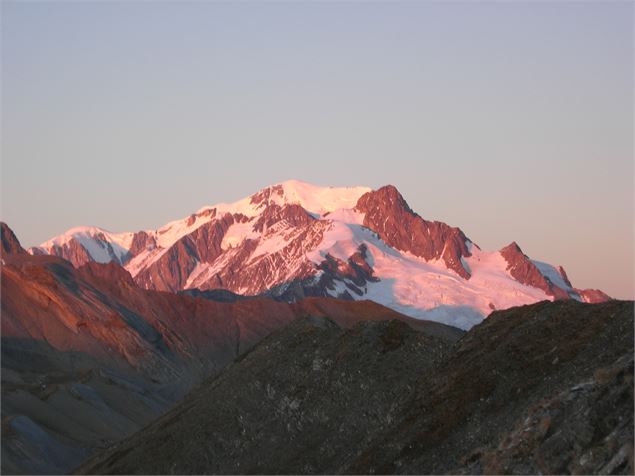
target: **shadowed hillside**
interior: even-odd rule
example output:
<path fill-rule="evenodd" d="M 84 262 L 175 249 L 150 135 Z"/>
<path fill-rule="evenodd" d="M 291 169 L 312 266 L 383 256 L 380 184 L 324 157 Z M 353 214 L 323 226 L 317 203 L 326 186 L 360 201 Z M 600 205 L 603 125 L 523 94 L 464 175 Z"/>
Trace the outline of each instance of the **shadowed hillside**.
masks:
<path fill-rule="evenodd" d="M 270 336 L 214 379 L 208 381 L 157 422 L 81 466 L 79 473 L 192 474 L 264 474 L 395 473 L 412 474 L 457 473 L 633 473 L 633 302 L 588 304 L 566 301 L 542 303 L 496 312 L 454 344 L 419 333 L 400 322 L 363 322 L 345 330 L 329 319 L 305 318 Z"/>

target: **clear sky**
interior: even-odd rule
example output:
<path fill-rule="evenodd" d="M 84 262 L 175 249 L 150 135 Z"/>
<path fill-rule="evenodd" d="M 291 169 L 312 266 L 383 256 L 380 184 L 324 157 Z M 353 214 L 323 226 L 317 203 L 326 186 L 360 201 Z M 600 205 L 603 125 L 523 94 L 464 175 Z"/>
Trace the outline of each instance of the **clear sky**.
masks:
<path fill-rule="evenodd" d="M 617 297 L 633 298 L 633 4 L 629 2 L 375 2 L 289 3 L 133 2 L 2 2 L 2 215 L 26 246 L 34 245 L 77 225 L 97 225 L 116 232 L 155 228 L 210 204 L 242 198 L 269 184 L 295 178 L 323 185 L 395 185 L 420 215 L 458 226 L 483 249 L 498 249 L 515 239 L 530 257 L 564 266 L 575 286 L 600 288 Z"/>

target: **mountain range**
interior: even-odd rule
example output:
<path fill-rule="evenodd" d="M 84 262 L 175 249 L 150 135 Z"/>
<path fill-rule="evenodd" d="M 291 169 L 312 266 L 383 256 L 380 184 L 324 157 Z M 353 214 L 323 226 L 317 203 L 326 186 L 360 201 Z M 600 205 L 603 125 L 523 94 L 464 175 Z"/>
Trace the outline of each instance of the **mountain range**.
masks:
<path fill-rule="evenodd" d="M 92 453 L 140 429 L 158 417 L 203 380 L 218 373 L 272 332 L 306 316 L 327 316 L 345 328 L 362 321 L 398 320 L 425 334 L 452 342 L 464 334 L 461 330 L 438 323 L 412 319 L 371 301 L 353 301 L 319 297 L 288 303 L 265 297 L 242 299 L 233 294 L 201 293 L 196 296 L 144 289 L 138 286 L 127 271 L 116 263 L 89 262 L 77 267 L 57 256 L 27 254 L 10 228 L 4 222 L 1 227 L 2 259 L 1 275 L 2 395 L 2 474 L 55 474 L 68 472 Z"/>
<path fill-rule="evenodd" d="M 602 302 L 610 297 L 596 289 L 579 289 L 572 286 L 563 268 L 528 258 L 515 242 L 497 251 L 484 251 L 460 229 L 442 222 L 426 220 L 413 211 L 396 188 L 390 185 L 374 190 L 364 187 L 341 188 L 316 186 L 305 182 L 291 180 L 267 188 L 234 203 L 206 206 L 185 218 L 171 222 L 156 230 L 114 233 L 95 227 L 74 228 L 27 251 L 34 255 L 55 255 L 79 267 L 90 262 L 119 264 L 125 268 L 140 287 L 151 290 L 177 292 L 187 290 L 226 290 L 239 295 L 268 295 L 291 303 L 308 296 L 329 296 L 352 300 L 371 300 L 418 319 L 432 320 L 467 329 L 479 322 L 492 311 L 549 299 L 573 299 L 584 302 Z"/>
<path fill-rule="evenodd" d="M 424 219 L 413 211 L 395 188 L 329 188 L 291 181 L 268 187 L 238 202 L 211 206 L 156 230 L 114 234 L 99 228 L 78 227 L 27 251 L 7 224 L 1 223 L 2 474 L 60 474 L 77 469 L 81 472 L 169 473 L 318 472 L 471 472 L 501 470 L 491 460 L 502 452 L 512 466 L 544 472 L 561 472 L 563 462 L 532 462 L 498 447 L 474 448 L 470 435 L 477 434 L 481 445 L 513 434 L 541 398 L 556 398 L 555 406 L 573 412 L 555 391 L 564 392 L 598 372 L 622 375 L 620 382 L 597 380 L 582 404 L 598 415 L 597 431 L 608 443 L 570 439 L 554 443 L 592 452 L 587 466 L 566 459 L 567 468 L 632 470 L 633 464 L 622 456 L 625 443 L 632 435 L 614 414 L 632 407 L 632 399 L 621 397 L 632 373 L 632 325 L 632 304 L 614 301 L 600 291 L 573 288 L 562 268 L 528 258 L 515 242 L 493 253 L 482 250 L 458 228 Z M 426 464 L 400 456 L 420 437 L 439 449 Z M 496 395 L 491 408 L 472 421 L 462 407 L 476 408 L 489 395 Z M 509 418 L 493 428 L 489 423 L 495 409 L 505 408 Z M 413 421 L 420 436 L 403 433 Z M 196 450 L 205 441 L 213 441 L 214 448 Z M 184 444 L 201 458 L 179 450 Z M 610 396 L 595 398 L 608 387 Z M 453 454 L 445 450 L 459 440 Z M 138 446 L 149 458 L 137 457 Z"/>

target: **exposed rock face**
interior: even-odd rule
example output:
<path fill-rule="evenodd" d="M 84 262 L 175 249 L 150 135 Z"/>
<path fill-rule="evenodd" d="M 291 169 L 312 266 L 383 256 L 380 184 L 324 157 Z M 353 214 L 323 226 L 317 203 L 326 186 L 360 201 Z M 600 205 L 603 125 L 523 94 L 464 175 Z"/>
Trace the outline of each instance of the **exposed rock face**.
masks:
<path fill-rule="evenodd" d="M 161 257 L 146 268 L 135 277 L 136 282 L 141 286 L 150 289 L 175 292 L 184 288 L 188 278 L 198 263 L 212 263 L 222 252 L 221 245 L 225 232 L 235 221 L 234 217 L 230 214 L 226 214 L 221 219 L 209 222 L 201 226 L 179 240 L 164 253 Z"/>
<path fill-rule="evenodd" d="M 558 271 L 567 286 L 572 287 L 571 283 L 564 268 L 562 266 L 558 266 Z"/>
<path fill-rule="evenodd" d="M 265 292 L 271 286 L 272 278 L 285 272 L 285 265 L 289 260 L 300 261 L 304 252 L 319 243 L 324 223 L 319 223 L 298 205 L 291 204 L 282 207 L 274 203 L 263 208 L 262 214 L 256 219 L 250 219 L 242 214 L 225 214 L 220 218 L 202 225 L 176 242 L 157 260 L 138 274 L 135 279 L 140 286 L 147 288 L 174 292 L 185 288 L 189 278 L 199 263 L 211 264 L 224 254 L 225 259 L 223 265 L 212 275 L 202 275 L 195 286 L 203 290 L 221 288 L 253 294 Z M 255 259 L 252 255 L 258 244 L 256 240 L 246 240 L 238 248 L 227 253 L 222 245 L 226 232 L 233 224 L 246 224 L 253 231 L 267 236 L 268 231 L 275 233 L 283 225 L 290 235 L 295 232 L 294 239 L 280 251 L 261 256 L 261 259 Z M 302 263 L 291 277 L 295 279 L 308 277 L 316 268 L 308 263 Z"/>
<path fill-rule="evenodd" d="M 596 289 L 577 289 L 576 287 L 575 291 L 583 298 L 584 302 L 591 303 L 599 303 L 604 302 L 613 299 L 605 293 L 600 290 Z"/>
<path fill-rule="evenodd" d="M 133 257 L 144 251 L 154 249 L 156 246 L 156 239 L 151 235 L 144 231 L 139 232 L 135 233 L 129 251 L 131 257 Z"/>
<path fill-rule="evenodd" d="M 57 256 L 71 262 L 75 266 L 81 266 L 89 262 L 93 261 L 91 257 L 87 251 L 78 241 L 73 239 L 61 246 L 54 246 L 51 251 L 51 255 Z"/>
<path fill-rule="evenodd" d="M 363 296 L 363 286 L 370 282 L 374 282 L 378 280 L 373 274 L 373 270 L 367 261 L 367 250 L 363 244 L 346 262 L 327 254 L 325 259 L 319 267 L 323 273 L 320 277 L 318 282 L 313 286 L 313 292 L 321 292 L 327 295 L 327 292 L 335 289 L 338 278 L 345 278 L 345 288 L 339 293 L 338 298 L 354 299 L 351 294 L 352 293 L 358 296 Z"/>
<path fill-rule="evenodd" d="M 6 223 L 0 221 L 0 228 L 2 247 L 2 254 L 26 254 L 26 251 L 23 249 L 13 231 L 8 227 Z"/>
<path fill-rule="evenodd" d="M 576 473 L 633 474 L 633 302 L 613 302 L 595 305 L 583 304 L 571 300 L 541 303 L 497 312 L 453 344 L 419 334 L 400 322 L 360 323 L 347 331 L 328 319 L 307 317 L 270 336 L 214 380 L 206 382 L 169 413 L 134 436 L 88 461 L 78 471 L 82 474 L 418 474 L 498 473 L 549 474 Z"/>
<path fill-rule="evenodd" d="M 447 267 L 466 279 L 470 279 L 470 273 L 461 262 L 461 258 L 471 256 L 467 246 L 468 239 L 459 228 L 453 228 L 442 222 L 429 222 L 414 213 L 394 186 L 389 185 L 381 188 L 376 191 L 369 192 L 360 197 L 355 209 L 365 213 L 364 225 L 379 234 L 383 241 L 396 249 L 409 252 L 426 260 L 443 259 Z"/>
<path fill-rule="evenodd" d="M 542 274 L 537 267 L 522 251 L 515 241 L 501 249 L 500 254 L 504 257 L 508 264 L 507 268 L 512 276 L 518 281 L 523 284 L 541 289 L 547 294 L 553 296 L 557 299 L 569 299 L 570 297 L 566 291 L 553 284 L 550 279 Z"/>
<path fill-rule="evenodd" d="M 286 205 L 281 207 L 275 203 L 266 207 L 263 212 L 253 226 L 253 230 L 260 233 L 264 232 L 271 227 L 283 221 L 290 227 L 300 227 L 309 225 L 315 219 L 308 214 L 300 205 L 294 204 Z"/>
<path fill-rule="evenodd" d="M 266 188 L 258 192 L 250 197 L 250 203 L 259 206 L 266 206 L 275 194 L 281 197 L 284 195 L 284 188 L 280 185 L 275 185 Z"/>
<path fill-rule="evenodd" d="M 267 208 L 259 220 L 254 223 L 254 231 L 265 233 L 264 238 L 278 240 L 281 244 L 259 253 L 258 248 L 260 241 L 248 239 L 235 248 L 225 252 L 219 266 L 215 266 L 213 275 L 203 274 L 192 281 L 191 286 L 204 290 L 218 288 L 222 288 L 243 294 L 261 294 L 282 283 L 312 278 L 316 273 L 316 265 L 306 259 L 305 254 L 319 245 L 324 232 L 329 226 L 328 221 L 312 219 L 301 207 L 289 206 L 281 208 L 274 205 Z M 293 269 L 288 268 L 292 262 Z"/>

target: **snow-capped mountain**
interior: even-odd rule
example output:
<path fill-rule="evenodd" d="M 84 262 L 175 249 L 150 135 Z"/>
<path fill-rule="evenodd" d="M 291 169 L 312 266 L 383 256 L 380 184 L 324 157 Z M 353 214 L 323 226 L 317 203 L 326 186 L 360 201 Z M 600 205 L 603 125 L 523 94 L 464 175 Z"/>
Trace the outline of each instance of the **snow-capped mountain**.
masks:
<path fill-rule="evenodd" d="M 238 202 L 204 207 L 186 218 L 169 223 L 160 229 L 117 234 L 93 227 L 75 228 L 28 251 L 34 254 L 53 254 L 67 259 L 77 266 L 91 261 L 119 263 L 129 271 L 137 283 L 146 288 L 164 291 L 226 289 L 236 293 L 249 295 L 266 293 L 291 301 L 310 295 L 327 295 L 358 300 L 371 299 L 412 317 L 439 321 L 467 329 L 494 310 L 549 299 L 571 298 L 591 302 L 609 299 L 602 291 L 574 289 L 562 268 L 529 259 L 515 242 L 494 252 L 483 251 L 459 229 L 441 222 L 427 221 L 412 211 L 396 188 L 389 185 L 376 190 L 363 187 L 343 188 L 321 187 L 294 180 L 268 187 Z"/>

